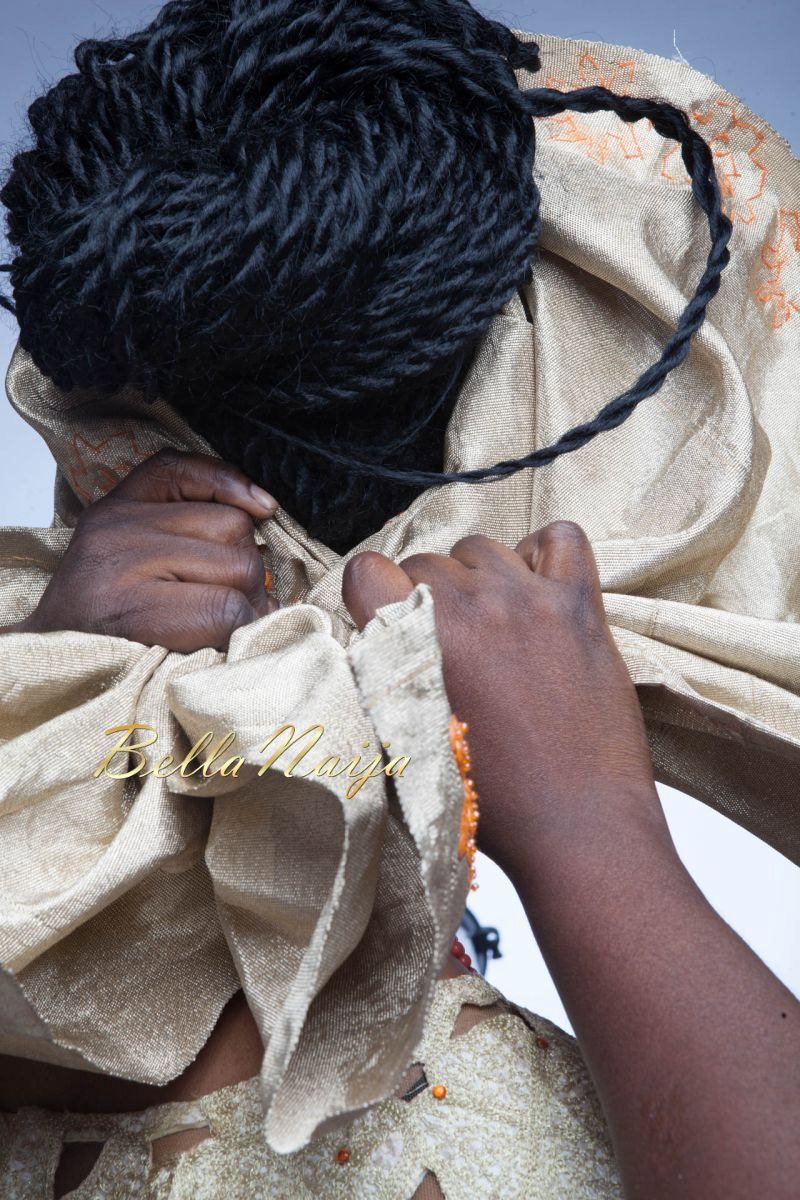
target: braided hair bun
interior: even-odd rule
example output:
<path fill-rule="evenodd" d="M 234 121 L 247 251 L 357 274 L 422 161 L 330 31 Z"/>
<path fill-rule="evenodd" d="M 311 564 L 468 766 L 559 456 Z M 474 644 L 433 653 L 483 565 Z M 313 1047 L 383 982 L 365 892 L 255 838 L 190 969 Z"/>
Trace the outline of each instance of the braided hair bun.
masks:
<path fill-rule="evenodd" d="M 540 230 L 533 118 L 569 107 L 612 108 L 626 121 L 649 116 L 661 134 L 680 139 L 698 200 L 708 214 L 715 248 L 697 294 L 653 375 L 598 415 L 599 428 L 582 427 L 560 454 L 621 421 L 685 355 L 727 259 L 725 225 L 709 150 L 678 109 L 593 88 L 571 93 L 519 89 L 514 68 L 538 68 L 538 47 L 476 12 L 466 0 L 171 0 L 145 29 L 125 37 L 82 41 L 74 52 L 78 72 L 62 79 L 28 109 L 35 145 L 16 154 L 0 198 L 7 209 L 8 236 L 17 253 L 9 268 L 21 343 L 41 371 L 63 389 L 92 388 L 108 395 L 127 384 L 170 402 L 220 453 L 265 486 L 311 533 L 343 553 L 426 487 L 453 479 L 479 480 L 544 462 L 543 452 L 477 472 L 441 474 L 444 430 L 481 333 L 529 273 Z"/>

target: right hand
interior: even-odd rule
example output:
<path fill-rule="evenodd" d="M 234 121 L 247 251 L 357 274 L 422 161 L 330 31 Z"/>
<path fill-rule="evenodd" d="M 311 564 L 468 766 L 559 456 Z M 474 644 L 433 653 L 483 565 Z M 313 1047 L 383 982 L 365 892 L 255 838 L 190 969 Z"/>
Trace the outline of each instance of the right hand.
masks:
<path fill-rule="evenodd" d="M 29 632 L 72 630 L 117 636 L 186 653 L 203 647 L 226 648 L 233 630 L 275 610 L 277 601 L 265 593 L 263 560 L 254 539 L 254 521 L 274 514 L 278 503 L 260 488 L 255 495 L 250 479 L 238 468 L 216 457 L 165 448 L 140 464 L 102 498 L 89 505 L 79 517 L 69 545 L 33 613 L 13 629 Z"/>
<path fill-rule="evenodd" d="M 513 879 L 516 868 L 526 869 L 529 842 L 575 845 L 578 831 L 591 831 L 610 818 L 615 823 L 624 805 L 666 830 L 656 790 L 643 718 L 635 687 L 606 620 L 600 578 L 588 538 L 576 524 L 556 521 L 524 538 L 514 549 L 479 534 L 460 539 L 448 554 L 417 554 L 396 563 L 375 552 L 363 552 L 348 561 L 343 576 L 343 599 L 360 630 L 381 606 L 406 598 L 417 584 L 424 581 L 431 589 L 447 694 L 453 712 L 468 723 L 476 787 L 482 800 L 479 844 Z"/>

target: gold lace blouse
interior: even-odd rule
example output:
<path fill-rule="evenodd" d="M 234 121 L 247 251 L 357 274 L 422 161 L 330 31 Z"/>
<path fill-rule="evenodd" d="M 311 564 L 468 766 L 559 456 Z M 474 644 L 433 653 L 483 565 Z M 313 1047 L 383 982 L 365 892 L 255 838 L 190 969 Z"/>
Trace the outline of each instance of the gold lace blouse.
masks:
<path fill-rule="evenodd" d="M 56 1167 L 64 1145 L 76 1141 L 105 1143 L 93 1169 L 68 1198 L 77 1200 L 308 1200 L 313 1196 L 333 1200 L 409 1200 L 425 1178 L 432 1186 L 429 1195 L 465 1200 L 620 1200 L 622 1192 L 607 1129 L 594 1088 L 574 1039 L 548 1021 L 509 1003 L 479 975 L 466 975 L 439 981 L 418 1052 L 417 1082 L 401 1096 L 389 1098 L 333 1132 L 316 1137 L 305 1149 L 282 1156 L 265 1143 L 258 1081 L 255 1077 L 192 1101 L 158 1105 L 140 1112 L 108 1115 L 53 1113 L 30 1107 L 0 1118 L 0 1188 L 4 1200 L 51 1200 Z M 153 1165 L 152 1144 L 186 1128 L 208 1131 L 196 1147 Z M 464 1006 L 499 1005 L 502 1011 L 460 1033 L 453 1029 Z"/>

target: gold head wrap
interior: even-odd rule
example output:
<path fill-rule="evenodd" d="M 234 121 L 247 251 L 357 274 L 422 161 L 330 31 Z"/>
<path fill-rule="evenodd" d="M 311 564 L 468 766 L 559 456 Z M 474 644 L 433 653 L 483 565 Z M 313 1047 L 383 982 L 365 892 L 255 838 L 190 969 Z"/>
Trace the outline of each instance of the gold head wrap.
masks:
<path fill-rule="evenodd" d="M 466 898 L 466 870 L 456 853 L 462 791 L 447 739 L 448 715 L 430 591 L 421 584 L 405 602 L 385 607 L 359 635 L 341 599 L 342 559 L 282 512 L 256 527 L 283 608 L 234 633 L 228 652 L 177 653 L 115 637 L 73 632 L 3 636 L 0 674 L 0 1050 L 160 1084 L 176 1076 L 199 1051 L 229 995 L 242 985 L 267 1047 L 262 1074 L 267 1139 L 279 1151 L 298 1149 L 320 1128 L 389 1094 L 413 1056 L 437 976 Z M 426 492 L 361 545 L 397 559 L 418 552 L 446 552 L 458 538 L 477 531 L 510 545 L 553 518 L 571 518 L 588 530 L 599 565 L 609 622 L 643 702 L 657 777 L 700 798 L 800 862 L 800 165 L 783 138 L 716 82 L 685 65 L 631 49 L 536 35 L 544 66 L 536 78 L 520 71 L 521 85 L 569 89 L 595 83 L 682 106 L 711 145 L 732 230 L 730 265 L 686 360 L 623 426 L 549 466 L 483 485 L 453 484 Z M 519 456 L 590 417 L 657 358 L 702 273 L 708 249 L 707 223 L 692 197 L 676 143 L 665 142 L 647 122 L 625 125 L 608 113 L 540 119 L 536 170 L 543 198 L 543 232 L 533 280 L 488 327 L 448 427 L 445 470 L 467 469 Z M 81 510 L 162 445 L 212 452 L 175 412 L 125 389 L 104 407 L 71 409 L 86 396 L 59 393 L 18 346 L 6 381 L 11 404 L 44 437 L 58 464 L 52 527 L 0 529 L 0 586 L 7 625 L 30 613 L 63 553 Z M 94 779 L 91 770 L 110 749 L 105 729 L 135 720 L 156 727 L 164 750 L 185 753 L 202 733 L 234 733 L 247 766 L 236 778 Z M 285 777 L 286 757 L 259 777 L 262 740 L 283 723 L 325 725 L 325 750 L 345 759 L 382 741 L 412 758 L 390 799 L 380 776 L 347 799 L 347 779 Z"/>

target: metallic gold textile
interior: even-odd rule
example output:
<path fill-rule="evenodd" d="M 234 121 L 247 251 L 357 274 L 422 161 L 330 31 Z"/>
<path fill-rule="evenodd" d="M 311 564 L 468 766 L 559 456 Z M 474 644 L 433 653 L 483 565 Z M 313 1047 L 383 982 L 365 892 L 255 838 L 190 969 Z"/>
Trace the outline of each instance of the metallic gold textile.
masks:
<path fill-rule="evenodd" d="M 464 866 L 455 856 L 462 791 L 446 738 L 449 714 L 428 588 L 383 610 L 359 636 L 341 600 L 342 559 L 283 513 L 256 528 L 284 608 L 234 633 L 227 655 L 211 649 L 184 655 L 118 638 L 71 632 L 3 635 L 0 651 L 0 1050 L 161 1084 L 194 1058 L 231 993 L 243 984 L 267 1048 L 261 1079 L 269 1145 L 294 1152 L 317 1131 L 389 1095 L 409 1061 L 466 894 Z M 609 620 L 643 702 L 658 777 L 699 797 L 800 862 L 800 166 L 782 137 L 714 81 L 683 64 L 622 47 L 537 35 L 544 65 L 536 77 L 520 71 L 521 85 L 572 88 L 597 82 L 631 94 L 662 97 L 684 108 L 711 144 L 733 233 L 730 264 L 687 359 L 622 427 L 546 468 L 490 483 L 430 489 L 361 545 L 398 559 L 420 551 L 445 552 L 462 536 L 478 531 L 511 544 L 551 519 L 572 518 L 587 529 L 599 563 Z M 532 282 L 493 319 L 466 380 L 448 429 L 445 469 L 486 465 L 548 443 L 624 389 L 658 356 L 704 269 L 709 239 L 674 142 L 665 142 L 647 122 L 625 125 L 610 114 L 566 114 L 537 122 L 536 170 L 543 198 L 543 235 Z M 10 625 L 33 610 L 85 506 L 158 448 L 211 449 L 164 402 L 149 407 L 129 388 L 102 407 L 76 408 L 85 395 L 59 393 L 18 346 L 6 382 L 11 403 L 46 440 L 58 464 L 52 527 L 0 529 L 2 622 Z M 220 781 L 92 779 L 91 770 L 109 748 L 103 729 L 135 719 L 157 727 L 165 749 L 186 751 L 201 733 L 237 731 L 237 751 L 256 765 L 259 742 L 282 722 L 326 725 L 325 750 L 347 756 L 385 740 L 413 761 L 398 783 L 400 812 L 375 779 L 347 800 L 342 780 L 287 778 L 277 768 Z"/>
<path fill-rule="evenodd" d="M 54 1170 L 65 1142 L 103 1141 L 102 1154 L 87 1178 L 69 1196 L 69 1200 L 294 1200 L 410 1200 L 427 1171 L 435 1175 L 447 1200 L 619 1200 L 624 1194 L 600 1103 L 575 1040 L 542 1018 L 513 1007 L 473 1026 L 468 1032 L 451 1037 L 461 1004 L 484 1006 L 497 1002 L 500 994 L 479 976 L 466 975 L 438 982 L 422 1042 L 413 1056 L 423 1067 L 429 1086 L 407 1101 L 393 1096 L 293 1154 L 273 1154 L 264 1140 L 262 1105 L 256 1078 L 191 1101 L 160 1105 L 137 1113 L 107 1115 L 52 1113 L 30 1108 L 0 1119 L 0 1179 L 5 1180 L 4 1200 L 49 1200 Z M 208 1129 L 207 1139 L 159 1166 L 151 1166 L 151 1144 L 160 1138 L 184 1129 Z M 430 1090 L 437 1082 L 446 1085 L 446 1098 L 437 1101 Z M 345 1164 L 337 1162 L 336 1154 L 344 1146 L 350 1155 Z"/>

